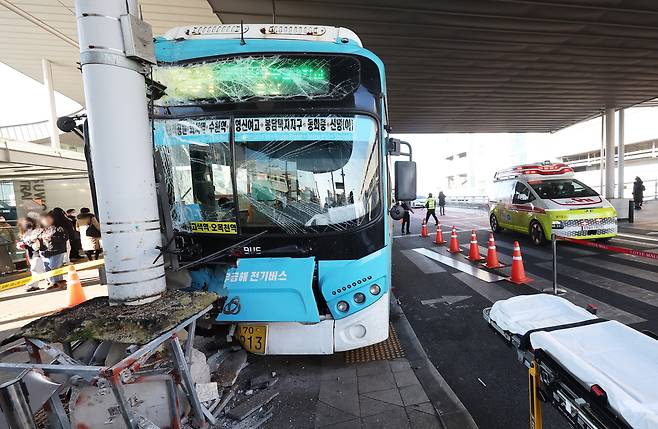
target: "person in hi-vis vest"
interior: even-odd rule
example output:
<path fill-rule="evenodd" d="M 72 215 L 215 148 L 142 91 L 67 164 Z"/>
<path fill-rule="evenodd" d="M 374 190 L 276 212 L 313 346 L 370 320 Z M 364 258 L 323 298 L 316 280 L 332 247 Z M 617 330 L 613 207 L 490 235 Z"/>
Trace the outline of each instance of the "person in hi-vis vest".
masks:
<path fill-rule="evenodd" d="M 435 224 L 438 225 L 438 220 L 435 214 L 436 202 L 437 201 L 433 198 L 432 193 L 429 193 L 425 206 L 427 209 L 427 211 L 425 219 L 425 224 L 429 220 L 430 215 L 431 216 L 435 219 Z"/>

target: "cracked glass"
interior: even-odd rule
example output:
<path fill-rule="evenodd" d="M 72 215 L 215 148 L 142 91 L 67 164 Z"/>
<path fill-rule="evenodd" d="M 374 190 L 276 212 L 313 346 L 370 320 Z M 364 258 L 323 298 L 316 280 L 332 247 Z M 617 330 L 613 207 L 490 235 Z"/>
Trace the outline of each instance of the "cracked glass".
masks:
<path fill-rule="evenodd" d="M 161 64 L 153 70 L 153 79 L 166 86 L 165 95 L 157 101 L 157 105 L 170 106 L 188 104 L 212 104 L 230 102 L 242 102 L 257 99 L 304 99 L 341 98 L 355 90 L 359 83 L 360 64 L 355 59 L 348 57 L 322 56 L 318 57 L 274 55 L 270 56 L 258 56 L 236 57 L 173 65 Z"/>

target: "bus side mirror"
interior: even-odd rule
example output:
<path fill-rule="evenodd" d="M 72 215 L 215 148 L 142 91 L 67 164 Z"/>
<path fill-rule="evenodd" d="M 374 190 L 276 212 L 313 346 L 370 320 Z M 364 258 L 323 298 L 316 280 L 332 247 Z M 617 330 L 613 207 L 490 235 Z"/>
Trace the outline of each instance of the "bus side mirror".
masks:
<path fill-rule="evenodd" d="M 417 198 L 416 185 L 416 163 L 412 161 L 396 161 L 394 166 L 395 182 L 395 201 L 411 201 Z"/>

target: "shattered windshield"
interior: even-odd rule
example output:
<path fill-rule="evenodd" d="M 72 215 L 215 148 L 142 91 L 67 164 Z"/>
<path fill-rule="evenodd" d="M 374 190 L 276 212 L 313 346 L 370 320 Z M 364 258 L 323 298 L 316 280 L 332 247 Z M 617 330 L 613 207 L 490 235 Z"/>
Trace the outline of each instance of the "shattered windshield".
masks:
<path fill-rule="evenodd" d="M 280 231 L 290 234 L 299 234 L 350 229 L 374 219 L 381 209 L 381 199 L 376 120 L 364 115 L 317 115 L 291 116 L 271 115 L 254 117 L 235 117 L 232 124 L 229 118 L 159 120 L 155 125 L 155 149 L 161 156 L 170 196 L 172 220 L 177 230 L 205 233 L 237 234 L 238 229 Z"/>
<path fill-rule="evenodd" d="M 359 85 L 360 63 L 353 58 L 338 56 L 293 56 L 272 55 L 268 56 L 250 56 L 208 60 L 194 63 L 170 65 L 162 64 L 154 69 L 153 79 L 166 86 L 165 94 L 157 103 L 164 106 L 172 106 L 184 104 L 214 104 L 228 102 L 242 102 L 257 99 L 304 99 L 341 98 L 355 90 Z"/>

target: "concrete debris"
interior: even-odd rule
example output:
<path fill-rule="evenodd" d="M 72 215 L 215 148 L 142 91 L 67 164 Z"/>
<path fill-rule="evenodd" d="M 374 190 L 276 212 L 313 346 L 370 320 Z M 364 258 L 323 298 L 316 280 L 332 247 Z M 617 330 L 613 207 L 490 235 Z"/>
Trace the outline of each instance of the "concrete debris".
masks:
<path fill-rule="evenodd" d="M 228 349 L 221 349 L 207 358 L 207 363 L 209 367 L 211 373 L 215 373 L 221 363 L 225 360 L 228 353 L 229 353 Z"/>
<path fill-rule="evenodd" d="M 241 349 L 239 351 L 228 353 L 225 359 L 219 366 L 217 372 L 217 382 L 223 387 L 231 387 L 235 382 L 240 372 L 247 364 L 247 352 Z"/>
<path fill-rule="evenodd" d="M 270 410 L 264 410 L 261 414 L 256 414 L 245 420 L 231 427 L 231 429 L 257 429 L 263 425 L 273 416 L 273 412 Z"/>
<path fill-rule="evenodd" d="M 262 375 L 251 378 L 250 383 L 250 388 L 255 390 L 262 389 L 269 387 L 272 381 L 272 376 L 271 378 L 269 374 L 264 374 L 266 375 Z"/>
<path fill-rule="evenodd" d="M 211 382 L 209 383 L 200 383 L 196 384 L 195 388 L 200 402 L 209 402 L 214 400 L 218 400 L 220 396 L 219 393 L 217 383 Z"/>
<path fill-rule="evenodd" d="M 251 397 L 247 400 L 242 402 L 227 412 L 227 415 L 234 420 L 241 421 L 257 410 L 265 406 L 277 396 L 278 396 L 278 392 L 269 392 L 265 391 Z"/>
<path fill-rule="evenodd" d="M 211 379 L 210 374 L 210 370 L 206 362 L 206 358 L 203 353 L 196 349 L 192 348 L 191 353 L 190 360 L 191 358 L 190 367 L 190 373 L 192 380 L 195 384 L 201 384 L 210 383 Z"/>
<path fill-rule="evenodd" d="M 253 395 L 254 391 L 253 389 L 249 389 L 244 392 L 245 396 L 249 396 Z"/>
<path fill-rule="evenodd" d="M 212 413 L 214 417 L 218 417 L 228 404 L 233 398 L 234 397 L 234 393 L 233 391 L 229 391 L 222 399 L 221 401 L 212 412 Z"/>

